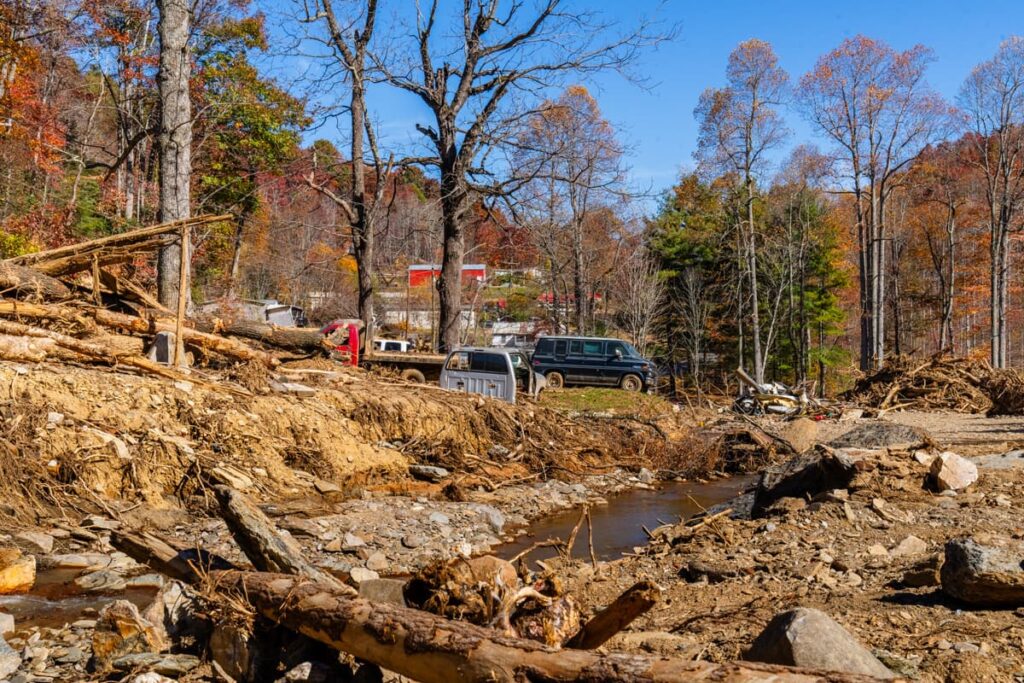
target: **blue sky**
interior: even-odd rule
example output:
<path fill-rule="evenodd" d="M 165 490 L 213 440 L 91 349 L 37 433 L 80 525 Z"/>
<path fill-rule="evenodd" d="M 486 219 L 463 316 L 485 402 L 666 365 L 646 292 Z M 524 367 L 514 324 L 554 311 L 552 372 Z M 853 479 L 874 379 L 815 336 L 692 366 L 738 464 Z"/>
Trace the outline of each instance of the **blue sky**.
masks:
<path fill-rule="evenodd" d="M 636 187 L 658 191 L 669 187 L 682 170 L 691 167 L 697 132 L 692 111 L 703 88 L 723 85 L 727 56 L 740 41 L 756 37 L 770 42 L 794 81 L 811 68 L 818 56 L 834 48 L 845 38 L 861 33 L 884 41 L 901 50 L 920 43 L 933 49 L 935 60 L 929 72 L 928 81 L 941 94 L 951 100 L 974 65 L 992 56 L 1001 41 L 1011 35 L 1024 33 L 1024 0 L 987 0 L 981 3 L 958 0 L 861 0 L 856 3 L 834 3 L 805 0 L 664 0 L 569 0 L 601 12 L 625 26 L 636 24 L 638 17 L 655 15 L 680 29 L 676 40 L 645 56 L 638 68 L 650 78 L 649 89 L 641 89 L 611 74 L 589 84 L 607 118 L 615 124 L 630 149 L 629 163 Z M 378 89 L 372 95 L 370 105 L 385 139 L 398 144 L 419 140 L 412 123 L 427 120 L 414 98 Z M 809 141 L 824 144 L 796 113 L 787 113 L 792 145 Z M 343 138 L 332 122 L 317 130 L 316 137 Z M 281 7 L 288 0 L 262 0 L 264 8 Z M 296 62 L 289 60 L 288 70 L 296 69 Z"/>

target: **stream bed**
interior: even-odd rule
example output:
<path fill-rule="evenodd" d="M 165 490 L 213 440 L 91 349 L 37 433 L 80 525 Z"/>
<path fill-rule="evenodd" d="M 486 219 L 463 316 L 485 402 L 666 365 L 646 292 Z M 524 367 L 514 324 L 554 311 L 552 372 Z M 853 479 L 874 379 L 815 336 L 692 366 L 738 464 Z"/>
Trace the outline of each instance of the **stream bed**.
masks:
<path fill-rule="evenodd" d="M 594 552 L 597 560 L 614 560 L 648 542 L 644 527 L 650 530 L 664 523 L 676 523 L 690 518 L 708 508 L 732 499 L 756 482 L 757 475 L 742 475 L 710 482 L 668 482 L 655 489 L 637 489 L 628 491 L 609 498 L 607 505 L 592 506 L 590 512 L 592 521 Z M 538 541 L 553 539 L 566 540 L 579 520 L 581 512 L 577 507 L 535 520 L 527 526 L 524 534 L 512 541 L 495 548 L 494 554 L 503 558 L 512 558 Z M 578 534 L 573 550 L 573 557 L 589 557 L 588 532 L 585 523 Z M 556 548 L 541 548 L 530 554 L 531 559 L 543 559 L 556 556 Z"/>

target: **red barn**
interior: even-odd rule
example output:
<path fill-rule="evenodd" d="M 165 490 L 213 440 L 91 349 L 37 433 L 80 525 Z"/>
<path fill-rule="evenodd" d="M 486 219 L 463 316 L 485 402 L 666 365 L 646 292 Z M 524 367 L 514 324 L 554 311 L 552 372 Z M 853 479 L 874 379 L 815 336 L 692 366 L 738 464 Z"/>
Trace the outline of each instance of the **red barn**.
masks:
<path fill-rule="evenodd" d="M 410 287 L 417 287 L 430 284 L 431 280 L 440 278 L 442 266 L 434 264 L 424 264 L 422 265 L 411 265 L 408 269 L 408 282 Z M 462 268 L 462 280 L 464 285 L 470 282 L 482 282 L 486 280 L 486 264 L 464 264 Z"/>

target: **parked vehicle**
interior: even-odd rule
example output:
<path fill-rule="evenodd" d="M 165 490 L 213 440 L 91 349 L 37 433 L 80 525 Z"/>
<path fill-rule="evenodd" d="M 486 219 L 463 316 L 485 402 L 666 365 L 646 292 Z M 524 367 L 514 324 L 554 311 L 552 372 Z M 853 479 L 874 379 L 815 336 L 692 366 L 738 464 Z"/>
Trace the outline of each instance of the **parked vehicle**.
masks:
<path fill-rule="evenodd" d="M 557 388 L 569 385 L 617 386 L 628 391 L 639 391 L 652 387 L 655 382 L 655 366 L 651 361 L 643 358 L 631 344 L 618 339 L 570 336 L 547 336 L 539 338 L 531 360 L 533 369 L 545 377 L 548 387 Z"/>
<path fill-rule="evenodd" d="M 412 351 L 412 342 L 401 340 L 386 339 L 376 338 L 373 343 L 374 351 L 407 353 Z"/>
<path fill-rule="evenodd" d="M 492 348 L 467 347 L 451 352 L 446 358 L 439 381 L 441 388 L 486 396 L 515 404 L 518 392 L 536 396 L 546 383 L 544 377 L 532 371 L 528 358 L 520 351 Z"/>

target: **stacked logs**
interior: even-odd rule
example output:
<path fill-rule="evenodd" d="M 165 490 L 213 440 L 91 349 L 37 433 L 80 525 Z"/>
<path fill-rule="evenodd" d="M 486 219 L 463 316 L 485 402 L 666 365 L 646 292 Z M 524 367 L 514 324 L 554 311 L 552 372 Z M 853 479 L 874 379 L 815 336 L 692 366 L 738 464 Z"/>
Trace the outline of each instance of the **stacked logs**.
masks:
<path fill-rule="evenodd" d="M 180 333 L 186 351 L 228 364 L 244 363 L 273 369 L 278 363 L 272 350 L 322 352 L 322 337 L 316 329 L 282 329 L 260 322 L 179 319 L 176 313 L 162 306 L 145 288 L 118 274 L 112 266 L 128 263 L 181 239 L 184 231 L 207 224 L 231 220 L 231 216 L 203 216 L 161 224 L 0 261 L 0 359 L 27 362 L 55 359 L 130 367 L 139 372 L 179 379 L 177 371 L 130 352 L 117 349 L 96 334 L 111 333 L 152 339 L 159 332 Z"/>

